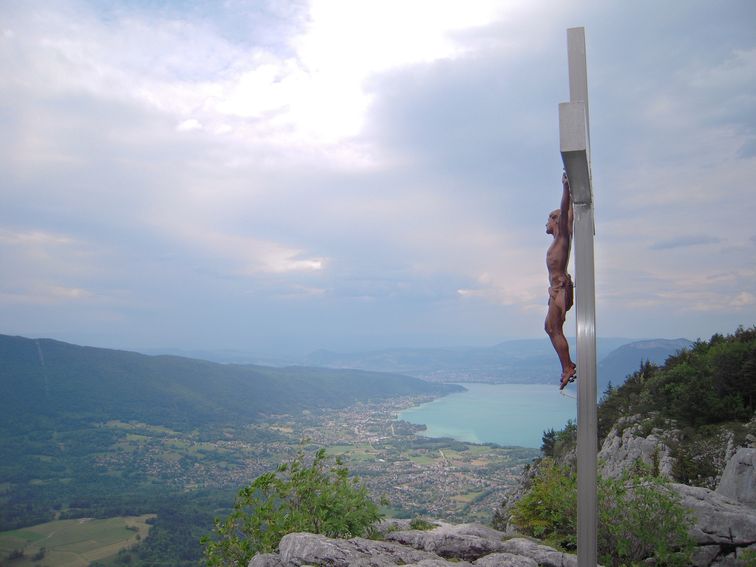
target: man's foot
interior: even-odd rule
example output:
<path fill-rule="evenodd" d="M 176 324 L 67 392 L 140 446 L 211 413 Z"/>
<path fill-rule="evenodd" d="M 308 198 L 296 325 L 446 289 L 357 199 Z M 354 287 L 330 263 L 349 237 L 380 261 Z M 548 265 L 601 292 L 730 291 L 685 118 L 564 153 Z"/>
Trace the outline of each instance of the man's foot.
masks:
<path fill-rule="evenodd" d="M 571 365 L 568 369 L 563 372 L 561 379 L 560 386 L 560 390 L 562 390 L 570 383 L 574 382 L 577 378 L 576 373 L 576 369 L 574 365 Z"/>

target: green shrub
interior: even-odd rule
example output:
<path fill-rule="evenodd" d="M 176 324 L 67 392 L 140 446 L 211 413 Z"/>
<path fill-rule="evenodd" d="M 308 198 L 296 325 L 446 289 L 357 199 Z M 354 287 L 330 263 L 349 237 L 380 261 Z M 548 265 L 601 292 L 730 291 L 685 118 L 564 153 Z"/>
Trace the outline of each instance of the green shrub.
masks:
<path fill-rule="evenodd" d="M 552 458 L 543 458 L 538 465 L 538 472 L 533 481 L 530 489 L 512 508 L 512 520 L 524 534 L 545 540 L 549 543 L 566 547 L 574 546 L 576 542 L 575 533 L 577 506 L 576 477 L 570 467 L 557 464 Z"/>
<path fill-rule="evenodd" d="M 599 510 L 597 546 L 600 563 L 607 566 L 631 565 L 653 557 L 657 565 L 675 566 L 688 564 L 693 547 L 688 531 L 691 519 L 679 499 L 664 479 L 652 475 L 650 469 L 640 464 L 632 471 L 617 479 L 599 479 L 598 488 Z M 539 466 L 539 471 L 530 489 L 513 507 L 512 520 L 522 533 L 541 539 L 547 543 L 568 550 L 576 549 L 577 503 L 577 486 L 575 472 L 569 467 L 558 464 L 544 457 Z"/>
<path fill-rule="evenodd" d="M 381 518 L 378 506 L 369 498 L 364 487 L 358 484 L 358 479 L 350 479 L 348 470 L 338 458 L 333 465 L 329 464 L 324 449 L 315 452 L 311 464 L 307 465 L 301 451 L 293 461 L 280 465 L 277 471 L 261 475 L 253 483 L 239 490 L 233 510 L 225 520 L 216 519 L 214 531 L 201 539 L 208 566 L 233 565 L 246 566 L 256 553 L 274 551 L 285 534 L 296 532 L 311 532 L 333 537 L 348 537 L 368 535 L 372 525 Z"/>
<path fill-rule="evenodd" d="M 437 524 L 434 524 L 424 519 L 419 517 L 414 517 L 410 522 L 410 528 L 414 530 L 419 530 L 426 531 L 431 530 L 437 527 Z"/>
<path fill-rule="evenodd" d="M 662 477 L 640 474 L 628 472 L 618 479 L 602 479 L 599 483 L 599 515 L 598 546 L 600 561 L 603 565 L 617 567 L 636 563 L 653 556 L 656 565 L 673 566 L 690 565 L 690 557 L 693 550 L 693 542 L 688 533 L 688 528 L 691 523 L 688 511 L 681 505 L 679 497 Z"/>
<path fill-rule="evenodd" d="M 741 555 L 740 559 L 743 563 L 745 567 L 756 567 L 756 550 L 748 549 L 744 549 Z"/>

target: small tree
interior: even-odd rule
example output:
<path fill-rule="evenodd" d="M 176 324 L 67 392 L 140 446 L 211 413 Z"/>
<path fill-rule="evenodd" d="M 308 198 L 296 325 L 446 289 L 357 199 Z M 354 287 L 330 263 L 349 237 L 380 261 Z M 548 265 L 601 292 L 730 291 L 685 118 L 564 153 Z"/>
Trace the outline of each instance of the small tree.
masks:
<path fill-rule="evenodd" d="M 554 448 L 556 436 L 556 431 L 552 428 L 549 429 L 544 431 L 542 437 L 542 443 L 541 450 L 545 457 L 554 457 Z"/>
<path fill-rule="evenodd" d="M 208 566 L 233 565 L 246 566 L 256 553 L 274 551 L 285 534 L 296 532 L 318 533 L 331 537 L 352 537 L 366 534 L 381 517 L 378 506 L 369 498 L 365 489 L 355 477 L 350 480 L 348 470 L 338 458 L 331 466 L 323 448 L 315 453 L 310 465 L 306 465 L 304 452 L 300 451 L 293 461 L 279 465 L 277 471 L 261 475 L 253 483 L 239 490 L 232 513 L 224 520 L 216 519 L 214 531 L 201 539 Z"/>

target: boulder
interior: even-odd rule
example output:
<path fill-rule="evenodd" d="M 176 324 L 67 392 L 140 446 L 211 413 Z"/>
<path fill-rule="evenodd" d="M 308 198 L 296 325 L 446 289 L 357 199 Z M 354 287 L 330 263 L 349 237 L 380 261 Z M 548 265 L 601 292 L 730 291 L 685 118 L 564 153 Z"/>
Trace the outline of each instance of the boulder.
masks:
<path fill-rule="evenodd" d="M 381 567 L 416 564 L 426 561 L 424 566 L 432 567 L 450 564 L 436 554 L 418 550 L 395 543 L 369 540 L 364 538 L 342 539 L 332 539 L 321 535 L 306 533 L 293 533 L 283 537 L 279 545 L 279 558 L 284 567 L 296 567 L 310 564 L 337 567 L 359 566 L 368 567 Z"/>
<path fill-rule="evenodd" d="M 389 532 L 386 536 L 386 540 L 395 542 L 421 550 L 435 553 L 442 557 L 449 558 L 455 558 L 472 561 L 489 554 L 503 550 L 502 538 L 504 534 L 480 524 L 466 524 L 454 525 L 438 521 L 439 527 L 429 530 L 410 530 Z"/>
<path fill-rule="evenodd" d="M 697 545 L 692 558 L 692 564 L 696 567 L 743 567 L 753 560 L 745 556 L 756 548 L 756 510 L 753 506 L 744 505 L 715 491 L 700 487 L 693 487 L 681 484 L 671 484 L 672 488 L 680 495 L 682 504 L 693 513 L 693 525 L 689 532 Z"/>
<path fill-rule="evenodd" d="M 534 560 L 539 566 L 548 567 L 577 567 L 577 557 L 574 555 L 560 552 L 548 546 L 534 542 L 525 538 L 514 538 L 503 542 L 505 552 L 516 555 L 524 556 Z"/>
<path fill-rule="evenodd" d="M 478 567 L 538 567 L 538 563 L 534 559 L 520 555 L 516 555 L 511 553 L 494 553 L 483 557 L 475 561 L 474 565 Z"/>
<path fill-rule="evenodd" d="M 756 543 L 756 511 L 753 507 L 745 506 L 717 492 L 704 488 L 672 483 L 672 488 L 681 496 L 682 504 L 693 513 L 694 525 L 689 532 L 699 546 L 718 545 L 729 548 L 740 547 L 746 547 Z"/>
<path fill-rule="evenodd" d="M 277 554 L 268 554 L 258 554 L 254 556 L 248 565 L 248 567 L 284 567 L 284 565 Z"/>
<path fill-rule="evenodd" d="M 692 565 L 699 567 L 708 566 L 712 565 L 721 553 L 721 549 L 719 545 L 703 545 L 696 548 L 691 558 Z"/>
<path fill-rule="evenodd" d="M 407 530 L 411 529 L 411 519 L 403 519 L 387 518 L 389 519 L 384 519 L 374 524 L 375 531 L 385 536 L 387 534 L 393 531 Z"/>
<path fill-rule="evenodd" d="M 740 447 L 729 460 L 726 465 L 716 492 L 743 504 L 756 506 L 756 475 L 753 468 L 756 464 L 756 448 Z"/>
<path fill-rule="evenodd" d="M 279 554 L 258 554 L 251 561 L 248 567 L 303 567 L 309 565 L 333 567 L 387 567 L 397 565 L 408 567 L 536 567 L 540 565 L 547 567 L 576 567 L 578 561 L 574 555 L 559 552 L 552 548 L 523 538 L 502 541 L 503 533 L 479 524 L 468 524 L 454 525 L 436 521 L 439 526 L 430 531 L 408 530 L 389 533 L 393 541 L 377 541 L 360 538 L 354 538 L 349 540 L 333 539 L 311 533 L 296 533 L 285 535 L 279 543 Z"/>

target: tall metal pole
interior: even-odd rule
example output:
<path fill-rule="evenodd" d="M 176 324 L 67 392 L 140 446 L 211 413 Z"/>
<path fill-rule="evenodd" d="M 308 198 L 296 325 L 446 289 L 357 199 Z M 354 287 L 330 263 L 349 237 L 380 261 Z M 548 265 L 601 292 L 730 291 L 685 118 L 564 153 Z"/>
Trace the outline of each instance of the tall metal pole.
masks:
<path fill-rule="evenodd" d="M 579 567 L 596 567 L 597 561 L 597 416 L 595 299 L 593 197 L 591 175 L 586 55 L 584 28 L 567 29 L 570 94 L 570 102 L 560 104 L 560 150 L 570 184 L 573 199 L 574 217 L 573 239 L 575 252 L 575 281 L 577 324 L 578 429 L 577 436 L 578 516 L 577 550 Z"/>

